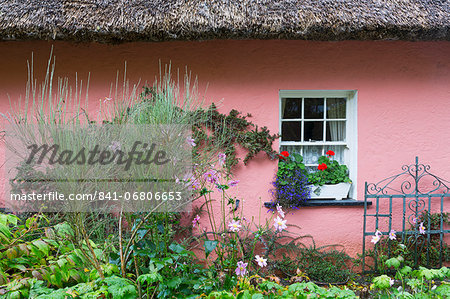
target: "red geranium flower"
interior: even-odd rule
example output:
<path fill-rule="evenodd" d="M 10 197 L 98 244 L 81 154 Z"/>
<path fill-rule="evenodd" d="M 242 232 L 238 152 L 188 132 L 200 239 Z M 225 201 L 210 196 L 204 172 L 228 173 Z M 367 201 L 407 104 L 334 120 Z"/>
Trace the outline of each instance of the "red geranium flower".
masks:
<path fill-rule="evenodd" d="M 335 152 L 331 150 L 330 150 L 326 152 L 326 155 L 330 156 L 330 157 L 335 155 Z"/>
<path fill-rule="evenodd" d="M 282 151 L 280 154 L 285 157 L 289 157 L 289 153 L 286 151 Z"/>
<path fill-rule="evenodd" d="M 324 163 L 318 165 L 318 170 L 323 171 L 327 169 L 327 165 Z"/>

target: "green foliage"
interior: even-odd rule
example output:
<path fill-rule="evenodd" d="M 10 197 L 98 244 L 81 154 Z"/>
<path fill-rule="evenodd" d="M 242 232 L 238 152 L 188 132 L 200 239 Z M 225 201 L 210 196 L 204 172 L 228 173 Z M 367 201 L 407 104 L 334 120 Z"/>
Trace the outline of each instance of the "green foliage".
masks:
<path fill-rule="evenodd" d="M 99 278 L 89 282 L 80 283 L 70 287 L 56 289 L 48 288 L 42 281 L 32 280 L 30 289 L 29 298 L 38 299 L 83 298 L 88 299 L 104 298 L 123 299 L 134 299 L 138 297 L 137 289 L 134 283 L 130 280 L 113 275 L 104 279 Z"/>
<path fill-rule="evenodd" d="M 282 271 L 287 277 L 295 276 L 299 269 L 306 276 L 313 281 L 323 283 L 345 283 L 353 276 L 353 272 L 349 269 L 348 264 L 352 263 L 353 259 L 344 252 L 336 249 L 335 246 L 325 246 L 321 248 L 316 248 L 314 245 L 309 247 L 303 246 L 297 243 L 297 247 L 289 248 L 287 254 L 281 253 L 283 257 L 274 264 L 274 269 Z M 277 260 L 276 256 L 272 257 Z"/>
<path fill-rule="evenodd" d="M 74 232 L 67 223 L 61 223 L 55 226 L 40 226 L 39 222 L 46 222 L 47 218 L 40 214 L 34 214 L 22 222 L 17 216 L 9 214 L 0 214 L 0 284 L 10 297 L 15 297 L 17 293 L 22 297 L 28 297 L 31 280 L 36 279 L 44 282 L 49 286 L 61 288 L 82 282 L 86 282 L 93 277 L 98 277 L 97 271 L 92 269 L 91 257 L 84 254 L 80 247 L 74 245 L 70 240 Z M 91 243 L 97 258 L 102 259 L 102 251 L 96 244 Z M 112 271 L 109 266 L 104 265 L 105 269 Z M 88 247 L 85 243 L 81 247 Z"/>
<path fill-rule="evenodd" d="M 447 280 L 450 278 L 450 270 L 444 266 L 440 269 L 429 269 L 422 267 L 416 270 L 412 270 L 409 266 L 401 266 L 405 260 L 399 255 L 397 258 L 393 258 L 386 261 L 386 267 L 392 267 L 397 269 L 395 276 L 396 280 L 385 274 L 373 278 L 372 283 L 370 287 L 374 296 L 378 296 L 382 298 L 433 298 L 442 299 L 447 298 L 450 294 L 450 285 Z"/>
<path fill-rule="evenodd" d="M 284 298 L 299 298 L 303 299 L 310 298 L 357 298 L 355 293 L 351 290 L 345 287 L 339 288 L 335 286 L 328 288 L 321 287 L 311 282 L 307 282 L 295 283 L 285 287 L 274 282 L 262 279 L 262 281 L 256 284 L 252 284 L 251 279 L 243 279 L 239 281 L 236 287 L 231 291 L 219 291 L 211 292 L 206 298 L 216 299 L 221 298 L 241 298 L 256 299 L 263 298 L 267 299 Z"/>
<path fill-rule="evenodd" d="M 325 184 L 336 184 L 344 182 L 351 182 L 348 173 L 348 169 L 346 165 L 342 165 L 336 160 L 332 159 L 328 156 L 321 156 L 318 160 L 318 164 L 324 164 L 328 167 L 324 170 L 318 170 L 309 174 L 308 176 L 308 180 L 311 184 L 321 186 Z"/>
<path fill-rule="evenodd" d="M 241 113 L 235 110 L 231 110 L 228 115 L 220 113 L 214 103 L 207 109 L 199 109 L 193 112 L 193 135 L 197 144 L 195 148 L 197 155 L 201 151 L 210 152 L 212 149 L 217 150 L 216 144 L 220 144 L 220 150 L 227 155 L 225 163 L 226 168 L 230 171 L 232 167 L 239 162 L 236 152 L 236 146 L 246 149 L 247 153 L 243 161 L 246 165 L 249 160 L 256 156 L 259 152 L 265 152 L 270 159 L 277 157 L 277 152 L 273 150 L 272 146 L 274 141 L 280 136 L 276 134 L 272 135 L 266 127 L 259 127 L 248 120 L 249 114 L 242 116 Z"/>

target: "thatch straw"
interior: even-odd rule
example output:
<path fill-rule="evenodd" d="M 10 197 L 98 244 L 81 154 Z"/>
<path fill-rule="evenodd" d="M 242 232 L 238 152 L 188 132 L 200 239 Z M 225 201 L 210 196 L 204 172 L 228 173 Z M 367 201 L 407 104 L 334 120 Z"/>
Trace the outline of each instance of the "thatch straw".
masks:
<path fill-rule="evenodd" d="M 64 0 L 0 0 L 0 40 L 47 39 L 90 41 L 117 42 L 145 40 L 150 41 L 219 39 L 277 39 L 344 40 L 354 39 L 361 40 L 396 39 L 405 40 L 450 40 L 450 5 L 448 0 L 287 0 L 283 1 L 267 0 L 82 0 L 75 1 Z"/>

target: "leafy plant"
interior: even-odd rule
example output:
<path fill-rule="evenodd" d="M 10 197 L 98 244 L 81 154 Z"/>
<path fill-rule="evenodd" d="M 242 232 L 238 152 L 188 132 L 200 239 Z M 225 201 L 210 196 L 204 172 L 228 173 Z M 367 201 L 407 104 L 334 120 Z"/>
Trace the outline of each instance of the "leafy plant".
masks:
<path fill-rule="evenodd" d="M 395 269 L 394 279 L 387 275 L 383 274 L 374 278 L 370 287 L 374 294 L 386 298 L 446 298 L 450 293 L 450 284 L 444 280 L 450 278 L 450 269 L 443 267 L 440 269 L 429 269 L 422 267 L 416 270 L 404 264 L 404 260 L 402 256 L 400 256 L 389 259 L 384 263 L 386 267 Z M 400 281 L 400 286 L 395 285 Z M 438 280 L 441 283 L 438 285 Z"/>
<path fill-rule="evenodd" d="M 273 142 L 280 136 L 277 134 L 271 134 L 267 127 L 259 127 L 248 120 L 250 114 L 243 116 L 236 110 L 231 110 L 228 115 L 219 112 L 214 102 L 208 109 L 198 109 L 193 112 L 193 135 L 196 142 L 195 152 L 198 156 L 201 151 L 206 152 L 216 152 L 218 149 L 226 155 L 225 168 L 230 172 L 232 167 L 238 164 L 239 160 L 236 153 L 236 146 L 243 148 L 247 151 L 246 155 L 243 160 L 245 165 L 260 152 L 265 152 L 269 158 L 273 160 L 277 157 L 277 153 L 272 148 Z"/>
<path fill-rule="evenodd" d="M 327 155 L 319 157 L 318 160 L 319 166 L 317 171 L 309 173 L 308 178 L 309 183 L 319 186 L 323 186 L 325 184 L 336 184 L 344 182 L 350 183 L 351 181 L 348 174 L 348 169 L 346 165 L 342 165 L 337 161 L 332 158 L 335 154 L 333 151 L 328 151 Z"/>
<path fill-rule="evenodd" d="M 0 214 L 0 284 L 10 298 L 28 297 L 31 279 L 36 279 L 44 281 L 50 286 L 61 288 L 86 281 L 93 277 L 99 277 L 99 272 L 92 266 L 92 257 L 85 254 L 88 252 L 86 243 L 81 244 L 83 250 L 70 241 L 74 233 L 70 226 L 66 223 L 61 223 L 52 227 L 38 226 L 42 219 L 47 220 L 42 214 L 36 214 L 26 219 L 22 224 L 17 216 L 10 214 Z M 102 250 L 90 240 L 87 240 L 98 260 L 102 261 L 104 257 Z M 107 264 L 102 263 L 102 271 L 109 268 Z"/>
<path fill-rule="evenodd" d="M 211 299 L 226 298 L 256 299 L 263 298 L 271 299 L 278 298 L 357 298 L 355 293 L 351 290 L 345 287 L 339 288 L 335 286 L 328 288 L 321 287 L 311 282 L 305 282 L 295 283 L 288 286 L 283 286 L 269 280 L 258 278 L 259 282 L 255 284 L 251 281 L 256 277 L 246 278 L 240 279 L 236 287 L 231 291 L 216 291 L 212 292 L 206 297 Z"/>
<path fill-rule="evenodd" d="M 31 286 L 29 296 L 29 298 L 38 299 L 79 298 L 109 298 L 132 299 L 139 297 L 137 291 L 135 284 L 130 280 L 115 275 L 111 275 L 103 279 L 99 278 L 89 282 L 80 283 L 70 287 L 55 289 L 49 288 L 41 281 L 34 280 L 30 281 Z"/>

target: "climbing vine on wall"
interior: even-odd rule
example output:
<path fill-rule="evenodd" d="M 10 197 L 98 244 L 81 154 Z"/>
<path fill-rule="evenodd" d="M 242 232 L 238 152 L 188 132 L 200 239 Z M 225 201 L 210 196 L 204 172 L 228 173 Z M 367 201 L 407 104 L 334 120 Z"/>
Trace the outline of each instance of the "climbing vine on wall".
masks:
<path fill-rule="evenodd" d="M 238 111 L 234 109 L 230 111 L 228 115 L 219 112 L 214 102 L 206 109 L 199 109 L 194 111 L 193 136 L 197 143 L 197 150 L 208 150 L 214 145 L 220 144 L 220 146 L 227 157 L 225 164 L 229 171 L 234 166 L 238 164 L 240 160 L 237 155 L 237 146 L 244 148 L 247 152 L 242 163 L 246 164 L 260 152 L 265 152 L 270 159 L 275 159 L 279 155 L 272 148 L 273 142 L 280 136 L 277 134 L 271 134 L 267 127 L 259 127 L 247 119 L 252 116 L 249 114 L 243 115 Z"/>

